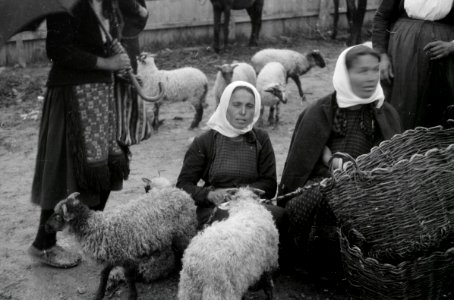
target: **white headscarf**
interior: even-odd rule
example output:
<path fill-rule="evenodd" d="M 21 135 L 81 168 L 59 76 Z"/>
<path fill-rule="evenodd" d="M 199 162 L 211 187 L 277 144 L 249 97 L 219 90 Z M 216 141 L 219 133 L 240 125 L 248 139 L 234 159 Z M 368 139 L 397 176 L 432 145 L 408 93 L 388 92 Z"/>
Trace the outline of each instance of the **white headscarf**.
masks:
<path fill-rule="evenodd" d="M 415 19 L 423 20 L 434 21 L 442 19 L 447 16 L 451 9 L 453 4 L 453 0 L 404 0 L 404 6 L 405 10 L 408 16 Z"/>
<path fill-rule="evenodd" d="M 373 94 L 368 98 L 360 98 L 352 91 L 351 87 L 350 80 L 346 64 L 345 58 L 348 51 L 357 46 L 353 46 L 346 49 L 341 53 L 337 61 L 334 72 L 333 79 L 333 84 L 336 91 L 337 104 L 341 108 L 351 107 L 360 104 L 368 104 L 377 101 L 376 107 L 379 108 L 383 105 L 384 99 L 384 95 L 383 90 L 379 82 L 377 83 L 377 87 Z"/>
<path fill-rule="evenodd" d="M 219 104 L 216 110 L 207 122 L 207 126 L 212 129 L 217 131 L 223 135 L 229 137 L 236 137 L 242 134 L 249 132 L 260 117 L 261 99 L 259 94 L 255 87 L 247 82 L 241 81 L 234 81 L 227 86 L 224 90 L 221 96 Z M 227 111 L 233 91 L 239 87 L 244 87 L 248 88 L 253 92 L 255 100 L 255 107 L 253 122 L 243 129 L 238 129 L 232 126 L 226 117 Z"/>

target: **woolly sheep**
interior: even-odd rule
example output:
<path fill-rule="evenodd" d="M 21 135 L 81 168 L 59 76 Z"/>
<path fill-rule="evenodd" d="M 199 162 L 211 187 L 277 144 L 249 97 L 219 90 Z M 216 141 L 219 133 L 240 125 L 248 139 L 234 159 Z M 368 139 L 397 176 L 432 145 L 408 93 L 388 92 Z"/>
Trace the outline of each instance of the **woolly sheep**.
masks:
<path fill-rule="evenodd" d="M 241 300 L 243 296 L 251 286 L 258 282 L 266 284 L 265 291 L 269 299 L 272 299 L 273 285 L 270 273 L 278 267 L 278 233 L 271 214 L 264 206 L 258 203 L 258 197 L 250 190 L 246 188 L 240 188 L 229 203 L 229 217 L 222 221 L 217 221 L 202 231 L 194 237 L 184 253 L 182 261 L 183 266 L 180 275 L 178 290 L 178 300 Z"/>
<path fill-rule="evenodd" d="M 216 106 L 218 105 L 222 94 L 226 86 L 232 82 L 237 81 L 246 81 L 256 87 L 256 73 L 253 67 L 249 64 L 242 62 L 235 62 L 235 60 L 232 64 L 228 64 L 218 65 L 214 66 L 218 69 L 214 86 L 214 93 L 216 102 Z"/>
<path fill-rule="evenodd" d="M 300 76 L 308 72 L 312 67 L 317 66 L 324 68 L 326 64 L 319 50 L 315 50 L 305 53 L 301 53 L 287 49 L 265 49 L 256 53 L 251 59 L 251 61 L 257 73 L 269 62 L 280 62 L 285 68 L 287 75 L 287 81 L 289 77 L 294 81 L 298 88 L 299 94 L 303 101 L 306 100 L 301 85 Z"/>
<path fill-rule="evenodd" d="M 160 91 L 156 82 L 162 82 L 165 93 L 161 101 L 155 103 L 153 127 L 157 129 L 162 122 L 159 119 L 159 109 L 162 102 L 173 102 L 186 101 L 190 102 L 195 109 L 195 113 L 194 118 L 190 126 L 190 129 L 197 127 L 202 119 L 204 110 L 207 106 L 206 101 L 206 97 L 208 89 L 208 80 L 205 74 L 197 68 L 187 67 L 171 70 L 158 70 L 153 55 L 149 53 L 142 53 L 138 59 L 138 76 L 141 80 L 143 84 L 143 89 L 146 94 L 156 94 Z"/>
<path fill-rule="evenodd" d="M 46 224 L 48 230 L 60 231 L 67 225 L 75 235 L 85 253 L 104 265 L 101 275 L 100 285 L 96 294 L 96 299 L 103 299 L 110 271 L 117 266 L 122 266 L 125 270 L 125 275 L 130 290 L 129 299 L 137 299 L 137 293 L 135 285 L 135 277 L 140 271 L 143 277 L 151 279 L 155 278 L 157 273 L 164 273 L 169 270 L 161 263 L 168 262 L 175 257 L 170 253 L 174 248 L 177 253 L 184 251 L 190 240 L 196 233 L 197 223 L 194 203 L 191 197 L 185 192 L 179 189 L 170 187 L 171 188 L 155 189 L 123 205 L 107 211 L 101 212 L 91 210 L 77 199 L 78 193 L 74 193 L 56 205 L 54 213 Z M 155 270 L 148 269 L 153 266 L 161 269 Z M 172 268 L 175 264 L 170 262 Z"/>
<path fill-rule="evenodd" d="M 280 102 L 285 103 L 287 102 L 286 93 L 286 72 L 284 66 L 278 62 L 269 62 L 261 70 L 257 78 L 257 89 L 260 93 L 262 106 L 261 109 L 259 122 L 259 126 L 263 126 L 263 121 L 262 119 L 265 106 L 269 106 L 269 116 L 268 120 L 270 124 L 278 124 L 279 120 L 279 113 L 280 109 L 279 106 Z M 275 116 L 273 115 L 275 110 Z"/>

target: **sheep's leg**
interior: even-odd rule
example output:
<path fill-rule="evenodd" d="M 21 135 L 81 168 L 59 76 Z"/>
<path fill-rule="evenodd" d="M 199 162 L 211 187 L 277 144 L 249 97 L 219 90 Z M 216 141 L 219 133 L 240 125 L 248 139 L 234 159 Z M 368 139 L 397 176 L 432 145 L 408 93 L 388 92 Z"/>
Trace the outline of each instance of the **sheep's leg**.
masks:
<path fill-rule="evenodd" d="M 106 289 L 109 276 L 110 273 L 113 268 L 113 266 L 112 265 L 108 265 L 104 267 L 104 268 L 101 272 L 100 280 L 100 284 L 97 291 L 95 298 L 95 300 L 102 300 L 105 294 Z"/>
<path fill-rule="evenodd" d="M 163 124 L 163 120 L 159 120 L 159 112 L 161 103 L 160 102 L 156 102 L 154 106 L 154 119 L 152 125 L 152 126 L 154 130 L 158 130 L 159 126 Z"/>
<path fill-rule="evenodd" d="M 262 13 L 264 1 L 262 0 L 256 0 L 254 4 L 249 8 L 247 8 L 247 11 L 250 17 L 252 26 L 251 34 L 249 44 L 249 46 L 257 46 L 258 44 L 259 35 L 261 27 L 262 17 Z"/>
<path fill-rule="evenodd" d="M 334 8 L 333 25 L 331 38 L 333 39 L 336 39 L 337 35 L 337 30 L 339 15 L 339 0 L 333 0 L 334 4 Z"/>
<path fill-rule="evenodd" d="M 274 123 L 274 117 L 275 105 L 271 105 L 269 109 L 269 114 L 268 121 L 270 125 L 273 125 Z"/>
<path fill-rule="evenodd" d="M 280 107 L 280 103 L 277 103 L 276 105 L 275 120 L 275 125 L 277 126 L 279 122 Z"/>
<path fill-rule="evenodd" d="M 229 8 L 228 8 L 224 10 L 224 21 L 223 25 L 224 43 L 224 49 L 227 50 L 228 46 L 229 29 L 230 15 L 231 13 Z"/>
<path fill-rule="evenodd" d="M 125 266 L 125 275 L 128 286 L 129 292 L 128 300 L 136 300 L 138 296 L 136 285 L 136 276 L 137 272 L 136 268 L 131 265 L 127 266 Z"/>
<path fill-rule="evenodd" d="M 221 24 L 221 20 L 222 10 L 221 8 L 214 5 L 213 5 L 214 25 L 214 40 L 213 47 L 215 52 L 218 53 L 219 53 L 220 49 L 220 45 L 219 37 Z"/>
<path fill-rule="evenodd" d="M 292 76 L 288 76 L 294 81 L 297 86 L 299 92 L 300 98 L 301 96 L 303 103 L 306 99 L 306 98 L 302 89 L 301 83 L 300 79 L 298 75 L 294 75 Z"/>
<path fill-rule="evenodd" d="M 272 300 L 274 297 L 273 292 L 274 294 L 274 285 L 271 272 L 265 272 L 262 276 L 263 284 L 263 288 L 268 300 Z"/>

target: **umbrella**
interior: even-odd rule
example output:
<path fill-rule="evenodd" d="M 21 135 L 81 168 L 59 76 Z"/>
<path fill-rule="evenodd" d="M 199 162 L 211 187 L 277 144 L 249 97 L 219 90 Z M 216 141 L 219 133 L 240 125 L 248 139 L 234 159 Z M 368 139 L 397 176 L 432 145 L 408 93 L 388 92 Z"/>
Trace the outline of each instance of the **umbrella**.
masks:
<path fill-rule="evenodd" d="M 79 0 L 0 0 L 0 49 L 12 35 L 28 30 L 35 30 L 44 19 L 46 15 L 61 12 L 70 12 L 72 8 Z"/>

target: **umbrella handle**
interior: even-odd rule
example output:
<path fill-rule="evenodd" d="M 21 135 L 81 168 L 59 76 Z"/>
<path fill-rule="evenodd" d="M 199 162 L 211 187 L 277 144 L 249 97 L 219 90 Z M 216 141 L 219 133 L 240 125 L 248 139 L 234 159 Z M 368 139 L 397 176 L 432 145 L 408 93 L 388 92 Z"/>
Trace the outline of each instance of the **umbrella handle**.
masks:
<path fill-rule="evenodd" d="M 149 96 L 145 95 L 141 87 L 131 69 L 128 69 L 124 71 L 126 71 L 128 76 L 137 92 L 141 98 L 148 102 L 156 102 L 160 100 L 163 96 L 164 94 L 164 89 L 161 82 L 158 83 L 159 87 L 159 94 L 156 96 Z M 93 4 L 92 1 L 88 0 L 89 4 L 95 15 L 99 25 L 104 33 L 106 37 L 106 39 L 109 43 L 113 43 L 115 42 L 112 36 L 102 21 L 99 15 L 97 14 Z M 126 52 L 120 43 L 121 50 L 123 51 L 120 53 L 124 53 Z M 119 43 L 117 40 L 116 42 Z"/>

